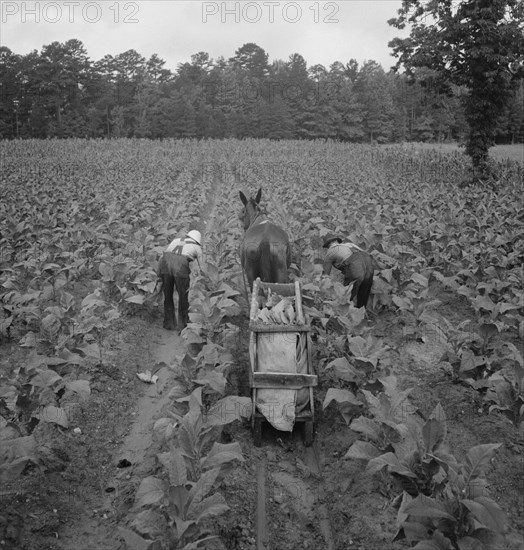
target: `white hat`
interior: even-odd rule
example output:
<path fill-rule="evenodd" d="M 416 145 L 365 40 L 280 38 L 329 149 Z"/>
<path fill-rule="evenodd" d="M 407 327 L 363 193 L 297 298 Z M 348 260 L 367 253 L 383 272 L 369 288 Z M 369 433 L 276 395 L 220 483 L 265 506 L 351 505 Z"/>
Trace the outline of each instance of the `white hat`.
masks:
<path fill-rule="evenodd" d="M 191 239 L 197 243 L 197 244 L 201 245 L 201 234 L 199 231 L 195 230 L 192 230 L 187 233 L 187 237 Z"/>

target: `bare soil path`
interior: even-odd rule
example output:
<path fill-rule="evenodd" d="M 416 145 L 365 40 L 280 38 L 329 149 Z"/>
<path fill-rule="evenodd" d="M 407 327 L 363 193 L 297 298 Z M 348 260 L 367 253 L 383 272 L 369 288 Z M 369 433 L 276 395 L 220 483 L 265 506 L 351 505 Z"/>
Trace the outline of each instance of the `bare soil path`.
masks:
<path fill-rule="evenodd" d="M 59 534 L 60 548 L 80 550 L 115 550 L 125 546 L 118 532 L 118 526 L 127 523 L 126 518 L 132 510 L 134 496 L 141 480 L 158 469 L 156 454 L 158 447 L 153 440 L 153 426 L 169 403 L 169 393 L 186 349 L 184 342 L 178 331 L 167 331 L 162 328 L 161 318 L 163 305 L 162 296 L 158 296 L 157 306 L 149 319 L 143 321 L 132 331 L 136 337 L 131 343 L 132 353 L 147 357 L 142 369 L 137 368 L 137 373 L 149 370 L 158 377 L 156 383 L 148 385 L 136 378 L 133 387 L 134 391 L 129 394 L 121 416 L 104 419 L 106 423 L 123 422 L 127 424 L 126 434 L 111 455 L 111 467 L 104 481 L 104 489 L 91 496 L 83 504 L 81 513 L 76 515 L 76 520 L 64 527 Z M 205 242 L 207 227 L 211 228 L 219 179 L 215 176 L 199 221 L 191 228 L 201 230 Z M 120 350 L 119 357 L 123 363 L 128 363 L 127 350 Z M 127 332 L 136 323 L 130 318 L 128 327 L 122 329 Z M 203 174 L 196 174 L 194 178 L 200 179 Z M 88 510 L 91 505 L 95 511 Z"/>
<path fill-rule="evenodd" d="M 98 493 L 98 500 L 93 503 L 96 508 L 102 512 L 101 519 L 99 513 L 91 514 L 87 510 L 75 521 L 60 532 L 61 548 L 68 549 L 88 550 L 101 549 L 115 550 L 121 546 L 115 524 L 120 521 L 131 508 L 135 491 L 141 480 L 156 468 L 155 463 L 153 439 L 153 426 L 155 421 L 169 402 L 168 396 L 176 368 L 184 352 L 184 345 L 179 333 L 165 331 L 160 325 L 154 325 L 147 333 L 143 333 L 144 338 L 154 343 L 151 363 L 147 370 L 157 368 L 155 374 L 159 377 L 156 383 L 137 388 L 138 392 L 131 395 L 130 406 L 133 412 L 128 412 L 128 432 L 112 455 L 112 465 L 104 490 Z M 142 395 L 136 395 L 141 391 Z"/>

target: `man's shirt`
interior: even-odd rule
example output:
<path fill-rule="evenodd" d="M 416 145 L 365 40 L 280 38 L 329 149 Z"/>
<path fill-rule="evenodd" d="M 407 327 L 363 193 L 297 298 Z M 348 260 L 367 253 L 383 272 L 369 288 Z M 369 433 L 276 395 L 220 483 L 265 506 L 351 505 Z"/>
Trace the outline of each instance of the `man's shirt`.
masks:
<path fill-rule="evenodd" d="M 168 246 L 166 249 L 166 252 L 172 252 L 187 257 L 190 262 L 196 259 L 199 267 L 200 268 L 202 264 L 202 250 L 201 246 L 192 241 L 189 242 L 184 239 L 179 238 L 175 238 Z"/>
<path fill-rule="evenodd" d="M 329 275 L 333 266 L 340 270 L 345 262 L 349 259 L 355 250 L 363 250 L 355 244 L 348 242 L 343 243 L 336 243 L 329 248 L 325 257 L 323 265 L 324 274 Z"/>

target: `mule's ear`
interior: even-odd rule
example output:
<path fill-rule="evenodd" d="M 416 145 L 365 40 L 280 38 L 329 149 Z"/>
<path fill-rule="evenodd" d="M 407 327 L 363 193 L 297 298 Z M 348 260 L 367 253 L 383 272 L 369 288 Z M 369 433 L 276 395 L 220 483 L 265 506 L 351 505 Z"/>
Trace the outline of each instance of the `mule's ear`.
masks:
<path fill-rule="evenodd" d="M 246 197 L 242 191 L 239 191 L 239 195 L 241 200 L 245 207 L 248 201 Z"/>
<path fill-rule="evenodd" d="M 258 205 L 261 199 L 261 196 L 262 190 L 260 187 L 255 198 L 255 201 Z"/>

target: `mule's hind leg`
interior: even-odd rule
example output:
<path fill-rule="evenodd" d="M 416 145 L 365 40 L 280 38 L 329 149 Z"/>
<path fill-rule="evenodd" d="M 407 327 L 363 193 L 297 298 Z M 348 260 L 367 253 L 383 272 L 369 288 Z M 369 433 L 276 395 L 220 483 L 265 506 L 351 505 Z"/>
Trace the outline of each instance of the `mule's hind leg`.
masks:
<path fill-rule="evenodd" d="M 285 284 L 289 282 L 288 269 L 291 263 L 291 251 L 289 243 L 273 243 L 271 250 L 270 265 L 272 282 Z"/>
<path fill-rule="evenodd" d="M 164 318 L 163 327 L 168 330 L 175 330 L 176 326 L 176 322 L 174 302 L 173 295 L 175 285 L 175 281 L 174 276 L 166 274 L 162 274 L 162 279 L 164 294 Z"/>
<path fill-rule="evenodd" d="M 257 277 L 261 277 L 262 278 L 256 265 L 252 262 L 247 262 L 247 265 L 245 266 L 243 275 L 244 279 L 244 283 L 247 283 L 248 292 L 252 292 L 254 283 Z"/>
<path fill-rule="evenodd" d="M 271 282 L 277 283 L 281 283 L 285 284 L 289 282 L 288 272 L 286 263 L 283 259 L 279 257 L 280 258 L 273 258 L 271 268 Z"/>
<path fill-rule="evenodd" d="M 287 269 L 283 268 L 284 269 L 279 269 L 275 271 L 275 273 L 273 277 L 274 282 L 277 283 L 287 284 L 289 281 L 288 272 L 287 274 Z"/>

